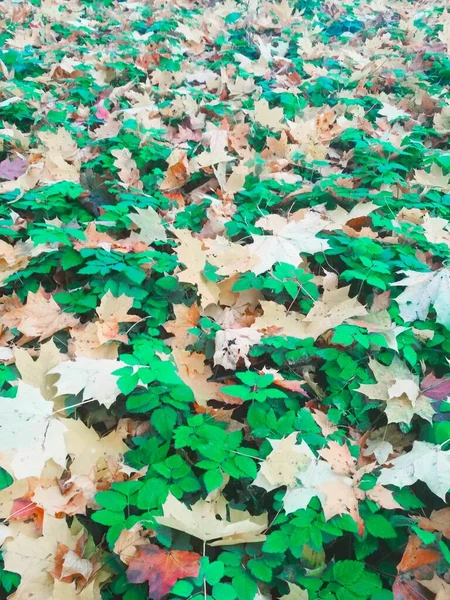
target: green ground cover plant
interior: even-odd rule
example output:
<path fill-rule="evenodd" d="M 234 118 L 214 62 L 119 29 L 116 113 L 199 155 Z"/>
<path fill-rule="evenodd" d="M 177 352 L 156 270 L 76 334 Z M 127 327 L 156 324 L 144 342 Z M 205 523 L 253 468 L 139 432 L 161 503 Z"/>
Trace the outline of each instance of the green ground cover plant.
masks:
<path fill-rule="evenodd" d="M 0 597 L 21 600 L 440 600 L 450 599 L 450 366 L 450 150 L 450 14 L 444 2 L 259 0 L 118 2 L 113 0 L 5 1 L 0 6 L 0 548 Z"/>

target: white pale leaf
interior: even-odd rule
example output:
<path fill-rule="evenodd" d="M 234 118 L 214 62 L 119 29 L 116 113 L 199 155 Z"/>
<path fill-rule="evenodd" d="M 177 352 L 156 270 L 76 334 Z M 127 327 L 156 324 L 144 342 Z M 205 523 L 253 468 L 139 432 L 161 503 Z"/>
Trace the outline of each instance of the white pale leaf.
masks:
<path fill-rule="evenodd" d="M 14 476 L 18 479 L 35 476 L 39 477 L 47 460 L 52 459 L 61 466 L 65 466 L 67 452 L 64 439 L 65 425 L 53 414 L 53 402 L 44 399 L 39 390 L 20 381 L 18 385 L 16 398 L 0 398 L 0 451 L 14 451 L 11 466 Z"/>
<path fill-rule="evenodd" d="M 410 486 L 419 480 L 424 482 L 430 489 L 436 495 L 444 500 L 447 492 L 450 487 L 450 451 L 443 451 L 440 446 L 425 442 L 415 441 L 411 451 L 391 461 L 392 467 L 383 469 L 377 483 L 385 486 L 391 484 L 400 487 Z"/>
<path fill-rule="evenodd" d="M 59 374 L 60 378 L 56 384 L 58 395 L 77 394 L 83 390 L 82 400 L 85 401 L 92 399 L 96 400 L 107 408 L 111 406 L 121 392 L 117 384 L 118 377 L 111 373 L 125 366 L 124 362 L 105 359 L 98 359 L 98 360 L 80 356 L 74 361 L 67 361 L 59 365 L 50 371 L 51 374 Z"/>
<path fill-rule="evenodd" d="M 394 286 L 404 286 L 406 289 L 395 299 L 400 308 L 400 316 L 407 322 L 426 319 L 432 305 L 435 309 L 437 322 L 442 324 L 448 329 L 450 329 L 450 269 L 443 268 L 436 271 L 422 273 L 413 271 L 404 271 L 406 278 L 391 285 Z"/>

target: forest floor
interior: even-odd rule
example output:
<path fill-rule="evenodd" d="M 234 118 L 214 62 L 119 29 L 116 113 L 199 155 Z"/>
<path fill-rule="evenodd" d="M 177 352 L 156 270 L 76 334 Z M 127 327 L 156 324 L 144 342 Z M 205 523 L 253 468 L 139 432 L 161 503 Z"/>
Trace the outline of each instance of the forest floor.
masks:
<path fill-rule="evenodd" d="M 444 600 L 450 599 L 450 508 L 445 499 L 450 486 L 450 230 L 450 13 L 443 2 L 263 0 L 117 2 L 112 0 L 4 1 L 0 5 L 0 474 L 0 597 L 21 600 Z"/>

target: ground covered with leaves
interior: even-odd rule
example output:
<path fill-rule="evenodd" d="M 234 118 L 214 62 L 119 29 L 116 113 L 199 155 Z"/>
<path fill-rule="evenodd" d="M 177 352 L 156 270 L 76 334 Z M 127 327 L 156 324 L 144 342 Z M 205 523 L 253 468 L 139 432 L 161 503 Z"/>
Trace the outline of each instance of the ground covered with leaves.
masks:
<path fill-rule="evenodd" d="M 445 501 L 450 485 L 450 338 L 450 151 L 450 16 L 439 2 L 360 1 L 346 6 L 338 1 L 299 0 L 103 2 L 85 0 L 13 2 L 1 2 L 0 99 L 0 486 L 1 598 L 43 600 L 448 600 L 450 596 L 450 510 Z"/>

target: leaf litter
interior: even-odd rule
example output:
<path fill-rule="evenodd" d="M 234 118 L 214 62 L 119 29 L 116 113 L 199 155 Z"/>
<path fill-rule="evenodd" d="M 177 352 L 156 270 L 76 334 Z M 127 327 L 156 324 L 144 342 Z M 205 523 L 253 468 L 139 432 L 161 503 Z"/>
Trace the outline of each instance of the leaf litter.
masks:
<path fill-rule="evenodd" d="M 450 103 L 446 82 L 450 71 L 450 15 L 445 3 L 370 0 L 347 5 L 333 1 L 263 0 L 120 2 L 105 0 L 6 2 L 1 3 L 0 117 L 0 487 L 1 597 L 43 600 L 128 600 L 198 598 L 205 600 L 444 600 L 450 596 L 450 524 L 447 501 L 450 482 L 449 260 L 450 256 Z"/>

